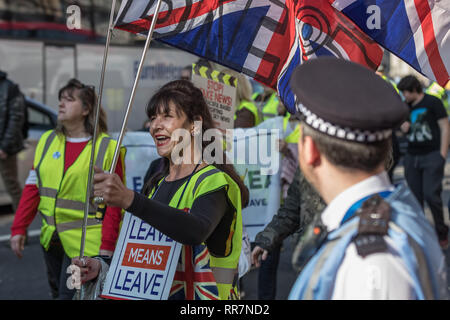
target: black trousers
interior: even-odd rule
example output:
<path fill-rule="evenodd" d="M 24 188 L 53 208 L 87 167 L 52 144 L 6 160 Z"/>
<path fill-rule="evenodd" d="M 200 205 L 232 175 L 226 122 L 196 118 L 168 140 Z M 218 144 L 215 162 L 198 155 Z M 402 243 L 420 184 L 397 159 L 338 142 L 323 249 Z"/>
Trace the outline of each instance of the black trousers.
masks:
<path fill-rule="evenodd" d="M 258 278 L 258 300 L 276 300 L 277 278 L 277 273 L 279 262 L 280 256 L 281 246 L 279 246 L 269 253 L 266 259 L 261 261 L 261 265 L 259 269 Z"/>
<path fill-rule="evenodd" d="M 67 273 L 67 269 L 71 263 L 71 259 L 65 253 L 61 242 L 59 238 L 55 232 L 50 243 L 49 249 L 47 251 L 43 248 L 45 263 L 46 261 L 48 279 L 52 294 L 53 298 L 59 300 L 72 300 L 73 297 L 76 291 L 75 289 L 70 290 L 67 286 L 67 280 L 71 274 Z"/>
<path fill-rule="evenodd" d="M 439 151 L 435 151 L 430 153 L 422 155 L 414 155 L 406 154 L 404 161 L 405 169 L 405 177 L 410 188 L 423 209 L 425 200 L 428 205 L 432 214 L 436 230 L 439 240 L 443 240 L 447 238 L 448 232 L 448 227 L 445 225 L 443 213 L 443 204 L 441 196 L 442 190 L 442 182 L 444 174 L 444 168 L 446 160 L 442 157 Z"/>

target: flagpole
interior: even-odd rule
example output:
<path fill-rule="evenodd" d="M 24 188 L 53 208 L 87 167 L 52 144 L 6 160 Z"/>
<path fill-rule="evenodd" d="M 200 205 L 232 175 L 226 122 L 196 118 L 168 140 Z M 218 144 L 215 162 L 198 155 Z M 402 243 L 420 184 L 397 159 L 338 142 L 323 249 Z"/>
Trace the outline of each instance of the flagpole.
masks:
<path fill-rule="evenodd" d="M 120 153 L 120 148 L 126 128 L 128 120 L 134 99 L 138 83 L 140 76 L 149 47 L 153 34 L 162 1 L 163 0 L 158 0 L 149 31 L 147 37 L 142 55 L 135 79 L 131 94 L 125 115 L 119 137 L 118 138 L 113 160 L 110 171 L 110 174 L 114 172 Z"/>
<path fill-rule="evenodd" d="M 111 37 L 113 28 L 113 19 L 115 7 L 116 0 L 113 0 L 111 8 L 110 17 L 107 35 L 104 53 L 100 80 L 98 97 L 97 102 L 94 121 L 94 130 L 92 139 L 92 143 L 90 159 L 89 168 L 85 206 L 82 228 L 82 233 L 80 249 L 80 257 L 82 260 L 84 256 L 86 233 L 87 221 L 91 202 L 90 197 L 92 190 L 93 171 L 94 163 L 95 151 L 98 134 L 98 127 L 100 110 L 104 84 L 104 79 L 106 68 L 106 64 L 109 50 L 110 42 Z"/>
<path fill-rule="evenodd" d="M 120 154 L 120 147 L 122 143 L 124 134 L 126 129 L 128 120 L 134 99 L 141 72 L 144 64 L 145 60 L 154 31 L 162 0 L 158 0 L 149 31 L 147 37 L 142 55 L 140 61 L 131 93 L 123 121 L 121 130 L 119 135 L 117 139 L 117 142 L 113 159 L 109 173 L 111 174 L 114 173 Z M 105 213 L 105 207 L 101 198 L 102 197 L 96 197 L 94 201 L 102 206 L 101 210 L 97 212 L 97 217 L 100 221 L 104 217 L 100 215 Z"/>

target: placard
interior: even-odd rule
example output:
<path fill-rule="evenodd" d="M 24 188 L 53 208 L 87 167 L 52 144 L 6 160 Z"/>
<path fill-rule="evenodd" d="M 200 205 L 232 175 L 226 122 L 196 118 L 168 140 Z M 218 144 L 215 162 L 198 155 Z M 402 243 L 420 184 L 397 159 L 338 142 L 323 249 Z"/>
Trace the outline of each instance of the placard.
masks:
<path fill-rule="evenodd" d="M 176 242 L 145 222 L 127 212 L 125 216 L 118 242 L 107 276 L 102 294 L 102 298 L 136 300 L 142 299 L 153 300 L 166 300 L 169 295 L 181 250 L 182 245 Z"/>
<path fill-rule="evenodd" d="M 232 129 L 234 126 L 234 120 L 236 97 L 236 93 L 237 79 L 234 77 L 225 73 L 215 70 L 213 70 L 205 66 L 200 66 L 193 63 L 192 78 L 192 83 L 201 90 L 209 108 L 216 127 L 220 129 Z"/>

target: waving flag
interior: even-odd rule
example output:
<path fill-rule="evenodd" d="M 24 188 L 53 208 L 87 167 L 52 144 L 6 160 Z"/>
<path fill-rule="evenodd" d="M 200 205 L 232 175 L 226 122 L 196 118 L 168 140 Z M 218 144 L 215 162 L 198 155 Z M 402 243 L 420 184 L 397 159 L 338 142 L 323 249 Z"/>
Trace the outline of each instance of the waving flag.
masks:
<path fill-rule="evenodd" d="M 290 54 L 278 78 L 277 89 L 285 104 L 289 106 L 295 106 L 296 102 L 290 88 L 289 83 L 290 77 L 296 66 L 306 60 L 322 56 L 332 56 L 353 61 L 363 65 L 375 71 L 381 62 L 383 55 L 383 49 L 365 34 L 350 20 L 333 7 L 325 0 L 300 0 L 298 1 L 288 1 L 288 9 L 290 17 L 292 37 L 293 40 L 290 46 Z"/>
<path fill-rule="evenodd" d="M 184 245 L 182 249 L 181 258 L 181 263 L 178 264 L 171 290 L 169 300 L 219 300 L 219 297 L 217 285 L 209 263 L 209 253 L 206 245 L 198 245 L 192 246 Z"/>
<path fill-rule="evenodd" d="M 444 87 L 449 80 L 450 68 L 450 1 L 445 0 L 338 0 L 329 0 L 332 5 L 352 20 L 367 34 L 374 40 L 409 64 L 415 69 L 430 79 L 435 80 Z M 379 29 L 375 24 L 368 23 L 367 19 L 372 15 L 380 15 Z M 378 18 L 373 16 L 374 20 Z"/>
<path fill-rule="evenodd" d="M 349 19 L 331 6 L 328 0 L 207 0 L 163 1 L 156 25 L 154 36 L 158 40 L 243 73 L 267 86 L 277 89 L 282 100 L 291 113 L 295 113 L 295 100 L 289 86 L 290 76 L 294 68 L 304 60 L 324 55 L 330 55 L 358 62 L 372 69 L 376 69 L 382 60 L 382 48 L 368 37 Z M 123 0 L 116 23 L 116 28 L 136 33 L 147 34 L 156 6 L 156 0 Z"/>

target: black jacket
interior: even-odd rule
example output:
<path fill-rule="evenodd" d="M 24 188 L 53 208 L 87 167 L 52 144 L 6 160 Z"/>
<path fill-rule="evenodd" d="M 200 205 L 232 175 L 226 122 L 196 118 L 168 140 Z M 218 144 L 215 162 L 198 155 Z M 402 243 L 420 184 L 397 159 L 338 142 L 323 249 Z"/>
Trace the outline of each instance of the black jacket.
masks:
<path fill-rule="evenodd" d="M 1 71 L 0 72 L 0 149 L 10 155 L 13 155 L 24 149 L 23 127 L 24 125 L 26 108 L 23 94 L 20 91 L 18 86 L 11 81 L 7 79 L 7 74 Z"/>
<path fill-rule="evenodd" d="M 267 225 L 265 229 L 257 234 L 255 240 L 255 244 L 266 250 L 271 251 L 278 246 L 282 244 L 284 239 L 293 234 L 294 234 L 294 242 L 298 242 L 306 227 L 312 220 L 314 216 L 321 213 L 325 209 L 326 205 L 320 196 L 305 178 L 300 169 L 297 167 L 294 178 L 288 190 L 286 199 L 279 209 L 277 214 L 273 216 L 272 221 Z"/>

